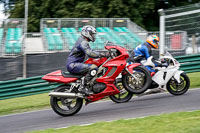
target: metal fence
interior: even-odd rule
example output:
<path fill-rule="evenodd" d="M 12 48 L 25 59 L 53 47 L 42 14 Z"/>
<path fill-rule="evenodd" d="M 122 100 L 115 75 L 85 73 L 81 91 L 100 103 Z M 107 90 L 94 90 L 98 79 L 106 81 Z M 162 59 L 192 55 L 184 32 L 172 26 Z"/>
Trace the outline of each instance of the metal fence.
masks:
<path fill-rule="evenodd" d="M 24 19 L 20 18 L 12 18 L 10 19 L 0 20 L 0 56 L 13 56 L 20 55 L 22 54 L 24 49 L 23 46 L 23 42 L 22 44 L 24 37 Z"/>
<path fill-rule="evenodd" d="M 184 31 L 168 31 L 166 32 L 165 33 L 165 49 L 176 50 L 178 50 L 185 49 L 187 45 L 187 33 Z M 147 36 L 154 34 L 155 35 L 160 36 L 160 33 L 158 32 L 134 32 L 136 35 L 144 41 L 146 40 Z"/>
<path fill-rule="evenodd" d="M 42 19 L 41 20 L 40 29 L 42 36 L 44 45 L 47 51 L 60 51 L 71 50 L 73 45 L 77 39 L 77 38 L 80 34 L 81 28 L 86 25 L 91 25 L 95 27 L 104 27 L 109 28 L 114 32 L 116 33 L 110 33 L 113 34 L 109 37 L 105 37 L 104 35 L 108 33 L 102 32 L 97 34 L 97 39 L 99 39 L 99 43 L 98 41 L 93 44 L 92 43 L 92 48 L 96 49 L 97 50 L 102 50 L 104 45 L 104 42 L 109 41 L 114 41 L 118 39 L 117 44 L 121 46 L 128 48 L 126 49 L 131 49 L 140 44 L 141 43 L 140 39 L 134 41 L 133 35 L 128 39 L 124 41 L 124 38 L 120 38 L 126 33 L 119 33 L 114 31 L 113 28 L 116 27 L 125 27 L 129 29 L 130 31 L 141 32 L 146 32 L 146 30 L 145 30 L 133 22 L 129 21 L 131 20 L 127 18 L 44 18 Z M 72 33 L 68 33 L 62 32 L 63 28 L 72 28 L 76 30 L 76 32 Z M 60 45 L 54 44 L 54 41 L 50 42 L 51 38 L 58 38 L 60 39 L 56 40 L 59 44 Z M 47 28 L 55 29 L 56 30 L 52 32 L 50 31 L 46 31 L 49 33 L 45 33 Z M 109 38 L 110 40 L 107 39 Z"/>
<path fill-rule="evenodd" d="M 182 31 L 186 32 L 187 36 L 188 36 L 186 49 L 186 53 L 191 54 L 200 53 L 200 13 L 200 3 L 195 3 L 197 4 L 192 4 L 187 6 L 183 6 L 169 9 L 163 11 L 161 14 L 162 21 L 159 22 L 162 23 L 163 23 L 163 29 L 160 30 L 164 31 L 165 29 L 166 33 L 168 31 Z"/>
<path fill-rule="evenodd" d="M 127 18 L 45 18 L 41 19 L 41 32 L 42 32 L 44 28 L 56 28 L 61 29 L 63 27 L 75 27 L 78 31 L 80 27 L 81 28 L 86 25 L 91 25 L 95 27 L 111 27 L 109 28 L 118 27 L 127 27 L 131 24 L 128 23 L 131 21 Z"/>
<path fill-rule="evenodd" d="M 159 36 L 159 32 L 148 32 L 127 18 L 55 18 L 45 18 L 41 20 L 41 26 L 40 24 L 41 32 L 39 33 L 30 33 L 24 34 L 24 19 L 10 19 L 2 21 L 1 27 L 4 29 L 3 34 L 2 40 L 0 42 L 0 56 L 16 56 L 21 55 L 25 53 L 45 53 L 56 52 L 69 51 L 72 47 L 76 40 L 76 37 L 70 44 L 69 41 L 74 34 L 70 36 L 65 35 L 61 30 L 61 28 L 74 27 L 79 32 L 76 32 L 76 36 L 80 36 L 80 28 L 85 25 L 89 24 L 98 27 L 109 27 L 112 31 L 114 27 L 127 27 L 135 36 L 131 36 L 130 40 L 136 38 L 136 42 L 126 40 L 126 42 L 117 43 L 121 46 L 123 46 L 129 50 L 131 50 L 138 45 L 144 41 L 145 41 L 147 36 L 151 34 L 155 34 Z M 186 48 L 188 43 L 187 35 L 187 31 L 167 31 L 165 35 L 165 43 L 167 49 L 176 50 L 182 50 Z M 12 40 L 7 41 L 7 36 L 8 28 L 21 28 L 23 33 L 18 40 Z M 54 38 L 59 37 L 60 41 L 56 42 L 49 47 L 48 44 L 48 40 L 44 32 L 44 28 L 55 28 L 59 31 L 55 33 L 47 33 Z M 102 50 L 104 43 L 102 42 L 96 42 L 94 49 Z M 126 32 L 115 32 L 117 38 L 122 40 L 125 39 L 120 37 Z M 13 51 L 13 47 L 14 47 L 16 42 L 19 42 L 20 46 L 21 47 L 17 47 L 16 51 Z M 109 38 L 100 38 L 104 41 L 113 41 Z M 101 32 L 101 33 L 97 32 L 100 36 L 106 33 Z M 55 45 L 56 43 L 60 43 L 60 45 Z M 14 46 L 9 49 L 8 46 Z M 9 41 L 9 45 L 7 44 Z M 6 50 L 7 47 L 7 52 Z"/>

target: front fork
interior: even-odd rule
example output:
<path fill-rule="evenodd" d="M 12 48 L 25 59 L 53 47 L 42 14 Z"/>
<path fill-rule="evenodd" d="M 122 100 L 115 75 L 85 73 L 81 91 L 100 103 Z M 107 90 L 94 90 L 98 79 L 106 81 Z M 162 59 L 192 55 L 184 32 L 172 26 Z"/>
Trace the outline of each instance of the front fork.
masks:
<path fill-rule="evenodd" d="M 128 73 L 132 76 L 131 77 L 137 80 L 138 79 L 133 73 L 133 68 L 134 68 L 141 65 L 140 63 L 134 63 L 132 64 L 131 64 L 127 66 L 126 66 L 124 70 L 126 70 L 121 74 L 125 75 L 124 74 Z"/>
<path fill-rule="evenodd" d="M 138 78 L 132 73 L 127 69 L 127 68 L 126 66 L 125 71 L 130 74 L 132 78 L 137 80 Z"/>

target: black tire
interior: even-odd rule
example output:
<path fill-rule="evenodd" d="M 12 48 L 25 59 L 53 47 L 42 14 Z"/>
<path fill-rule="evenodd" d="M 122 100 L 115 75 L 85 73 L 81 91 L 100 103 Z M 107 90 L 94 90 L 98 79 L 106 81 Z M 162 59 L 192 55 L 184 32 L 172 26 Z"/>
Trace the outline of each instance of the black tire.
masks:
<path fill-rule="evenodd" d="M 126 91 L 126 88 L 125 90 L 122 84 L 122 80 L 123 79 L 120 78 L 116 79 L 115 84 L 115 85 L 120 91 L 120 93 L 115 95 L 109 96 L 112 101 L 116 103 L 122 103 L 127 102 L 132 98 L 133 94 L 130 92 Z"/>
<path fill-rule="evenodd" d="M 152 81 L 152 79 L 149 71 L 143 66 L 138 66 L 134 68 L 133 69 L 133 73 L 135 76 L 140 78 L 141 79 L 137 81 L 131 77 L 133 76 L 128 73 L 122 76 L 122 81 L 123 85 L 127 91 L 128 91 L 134 94 L 140 94 L 146 91 L 150 85 Z M 138 83 L 141 83 L 141 85 L 136 84 Z"/>
<path fill-rule="evenodd" d="M 76 114 L 81 108 L 83 103 L 83 99 L 82 98 L 78 98 L 70 99 L 64 97 L 60 98 L 62 97 L 55 97 L 51 96 L 50 101 L 51 106 L 54 111 L 58 114 L 62 116 L 68 116 Z M 58 87 L 53 91 L 56 92 L 64 92 L 68 90 L 69 90 L 70 86 L 63 85 Z M 63 108 L 59 105 L 61 104 L 63 107 Z M 71 105 L 74 104 L 74 106 Z M 65 108 L 67 109 L 64 109 Z"/>
<path fill-rule="evenodd" d="M 180 78 L 181 82 L 179 83 L 173 78 L 168 81 L 167 85 L 167 89 L 169 92 L 170 93 L 173 95 L 181 95 L 187 92 L 190 86 L 190 80 L 188 76 L 184 73 L 181 73 Z"/>

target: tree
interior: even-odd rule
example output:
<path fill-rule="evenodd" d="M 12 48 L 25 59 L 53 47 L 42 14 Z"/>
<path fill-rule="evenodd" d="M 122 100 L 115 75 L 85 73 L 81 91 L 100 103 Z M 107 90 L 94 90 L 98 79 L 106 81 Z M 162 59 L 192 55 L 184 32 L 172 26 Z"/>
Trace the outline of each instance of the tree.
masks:
<path fill-rule="evenodd" d="M 190 0 L 190 2 L 187 0 L 159 0 L 161 1 L 153 0 L 139 0 L 141 1 L 135 0 L 58 0 L 29 0 L 28 27 L 28 32 L 38 32 L 40 27 L 40 19 L 43 18 L 120 18 L 129 18 L 136 23 L 142 27 L 148 30 L 154 30 L 154 31 L 159 29 L 159 16 L 157 10 L 160 8 L 167 8 L 171 7 L 184 5 L 198 1 L 199 0 Z M 17 0 L 14 9 L 10 11 L 10 18 L 24 18 L 24 0 Z"/>

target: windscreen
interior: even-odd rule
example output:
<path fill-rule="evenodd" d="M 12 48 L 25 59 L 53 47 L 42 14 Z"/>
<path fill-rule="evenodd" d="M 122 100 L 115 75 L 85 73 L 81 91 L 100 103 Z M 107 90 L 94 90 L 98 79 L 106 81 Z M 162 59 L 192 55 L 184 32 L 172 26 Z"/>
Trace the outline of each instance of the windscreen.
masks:
<path fill-rule="evenodd" d="M 165 56 L 168 56 L 173 57 L 168 51 L 166 51 Z"/>
<path fill-rule="evenodd" d="M 108 41 L 106 42 L 106 46 L 118 46 L 118 45 L 112 42 Z"/>

